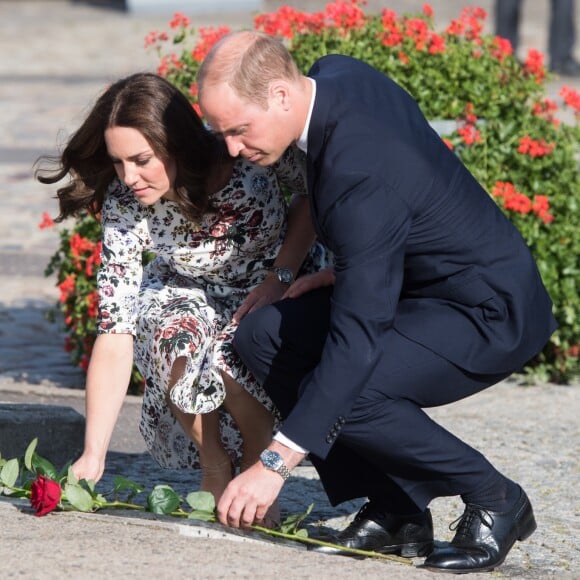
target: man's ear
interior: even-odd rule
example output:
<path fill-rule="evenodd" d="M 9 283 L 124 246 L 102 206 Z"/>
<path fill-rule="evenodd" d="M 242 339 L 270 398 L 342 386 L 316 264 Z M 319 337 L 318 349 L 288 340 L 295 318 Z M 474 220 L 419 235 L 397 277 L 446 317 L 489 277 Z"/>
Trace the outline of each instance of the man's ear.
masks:
<path fill-rule="evenodd" d="M 270 102 L 286 111 L 290 109 L 290 98 L 291 92 L 289 83 L 284 80 L 276 80 L 271 83 L 269 89 L 269 98 Z"/>

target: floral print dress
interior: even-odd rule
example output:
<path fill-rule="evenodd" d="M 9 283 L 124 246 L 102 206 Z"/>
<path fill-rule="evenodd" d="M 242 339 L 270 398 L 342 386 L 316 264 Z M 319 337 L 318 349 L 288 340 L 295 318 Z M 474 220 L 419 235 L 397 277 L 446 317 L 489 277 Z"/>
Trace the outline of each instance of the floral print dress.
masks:
<path fill-rule="evenodd" d="M 223 444 L 235 463 L 240 460 L 242 440 L 233 420 L 222 406 L 225 390 L 220 371 L 225 371 L 271 411 L 276 413 L 272 403 L 239 359 L 232 346 L 235 325 L 231 317 L 251 289 L 260 284 L 277 256 L 286 231 L 287 205 L 279 183 L 283 183 L 292 194 L 306 194 L 304 157 L 299 150 L 291 148 L 277 164 L 271 167 L 259 167 L 240 159 L 236 160 L 230 182 L 211 198 L 216 212 L 207 213 L 197 224 L 187 220 L 174 202 L 162 199 L 152 206 L 142 206 L 128 187 L 116 180 L 109 190 L 102 209 L 103 243 L 102 264 L 98 273 L 99 305 L 98 333 L 127 333 L 133 335 L 135 364 L 145 379 L 145 385 L 140 430 L 153 457 L 165 468 L 199 467 L 198 451 L 182 429 L 167 404 L 166 395 L 170 373 L 175 359 L 185 357 L 187 370 L 171 391 L 172 402 L 185 413 L 205 413 L 219 409 Z M 302 268 L 304 272 L 313 271 L 326 265 L 325 251 L 316 243 Z M 155 258 L 144 267 L 142 257 L 145 251 L 154 252 Z"/>

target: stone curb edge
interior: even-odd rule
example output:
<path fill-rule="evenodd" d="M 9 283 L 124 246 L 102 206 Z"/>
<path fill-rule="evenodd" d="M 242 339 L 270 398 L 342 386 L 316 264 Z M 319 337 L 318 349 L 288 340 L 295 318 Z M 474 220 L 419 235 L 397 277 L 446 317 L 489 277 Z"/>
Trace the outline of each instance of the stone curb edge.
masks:
<path fill-rule="evenodd" d="M 265 545 L 263 543 L 276 544 L 298 550 L 306 550 L 306 546 L 289 540 L 275 538 L 253 531 L 229 530 L 220 524 L 198 520 L 178 519 L 161 515 L 117 509 L 112 509 L 105 513 L 85 513 L 77 511 L 58 511 L 48 517 L 63 517 L 86 521 L 102 521 L 118 523 L 125 526 L 129 525 L 146 527 L 150 529 L 165 530 L 179 535 L 193 538 L 223 540 Z M 34 517 L 32 508 L 27 500 L 0 496 L 0 512 L 9 509 L 15 509 L 30 517 Z"/>
<path fill-rule="evenodd" d="M 0 379 L 0 400 L 2 392 L 10 393 L 25 394 L 29 394 L 37 396 L 54 397 L 69 397 L 79 399 L 84 399 L 85 395 L 85 390 L 49 385 L 23 383 L 4 379 Z M 141 405 L 142 401 L 142 396 L 126 394 L 125 402 L 131 404 L 137 404 Z"/>

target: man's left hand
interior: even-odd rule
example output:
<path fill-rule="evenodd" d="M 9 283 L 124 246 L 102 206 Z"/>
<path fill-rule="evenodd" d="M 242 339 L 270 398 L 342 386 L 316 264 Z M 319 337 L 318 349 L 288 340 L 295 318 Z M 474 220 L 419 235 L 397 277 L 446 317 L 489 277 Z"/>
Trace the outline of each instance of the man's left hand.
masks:
<path fill-rule="evenodd" d="M 233 317 L 234 322 L 239 323 L 242 318 L 247 314 L 256 310 L 264 306 L 280 300 L 286 291 L 288 287 L 279 281 L 275 275 L 268 275 L 261 284 L 251 291 L 234 314 Z"/>

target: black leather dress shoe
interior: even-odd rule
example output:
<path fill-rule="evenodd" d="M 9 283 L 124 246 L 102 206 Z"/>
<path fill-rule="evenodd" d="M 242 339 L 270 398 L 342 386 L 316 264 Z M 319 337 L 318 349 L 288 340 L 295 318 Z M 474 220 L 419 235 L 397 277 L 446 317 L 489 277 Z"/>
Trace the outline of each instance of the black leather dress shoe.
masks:
<path fill-rule="evenodd" d="M 321 538 L 318 539 L 349 548 L 377 552 L 385 554 L 395 554 L 409 558 L 428 555 L 433 550 L 433 526 L 430 510 L 412 515 L 397 515 L 383 512 L 374 507 L 372 502 L 368 502 L 360 510 L 351 524 L 335 537 Z M 309 550 L 322 553 L 357 556 L 337 547 L 317 546 L 310 545 Z"/>
<path fill-rule="evenodd" d="M 455 536 L 450 545 L 444 548 L 437 549 L 426 559 L 421 567 L 440 572 L 461 573 L 484 571 L 490 571 L 501 564 L 516 541 L 522 541 L 529 537 L 536 529 L 536 523 L 531 505 L 525 491 L 521 490 L 520 498 L 509 512 L 493 512 L 472 504 L 467 504 L 464 513 L 458 521 Z"/>

